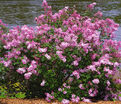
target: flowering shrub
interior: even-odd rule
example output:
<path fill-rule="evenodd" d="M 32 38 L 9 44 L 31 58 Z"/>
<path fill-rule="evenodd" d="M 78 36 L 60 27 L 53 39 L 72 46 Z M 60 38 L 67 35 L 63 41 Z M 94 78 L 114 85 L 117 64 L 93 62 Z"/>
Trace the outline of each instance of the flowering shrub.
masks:
<path fill-rule="evenodd" d="M 118 90 L 115 83 L 121 84 L 121 80 L 119 79 L 114 80 L 113 77 L 118 71 L 120 67 L 121 59 L 121 50 L 118 49 L 121 47 L 121 41 L 118 42 L 111 40 L 114 36 L 114 33 L 117 29 L 119 25 L 112 20 L 108 18 L 104 20 L 102 18 L 102 13 L 99 11 L 93 15 L 88 16 L 85 13 L 81 15 L 74 9 L 70 9 L 66 7 L 53 15 L 51 6 L 48 6 L 46 0 L 43 0 L 42 6 L 43 6 L 45 13 L 35 18 L 37 25 L 36 27 L 29 27 L 25 25 L 21 27 L 18 26 L 12 29 L 5 33 L 1 32 L 1 40 L 2 44 L 1 52 L 4 48 L 4 52 L 1 56 L 1 64 L 7 72 L 6 79 L 13 81 L 20 80 L 25 82 L 26 90 L 26 96 L 30 98 L 33 97 L 46 97 L 47 102 L 53 99 L 57 99 L 63 103 L 67 104 L 71 101 L 76 103 L 81 100 L 89 102 L 93 99 L 102 99 L 107 100 L 118 99 Z M 96 2 L 87 6 L 87 11 L 90 13 L 93 9 L 96 4 Z"/>

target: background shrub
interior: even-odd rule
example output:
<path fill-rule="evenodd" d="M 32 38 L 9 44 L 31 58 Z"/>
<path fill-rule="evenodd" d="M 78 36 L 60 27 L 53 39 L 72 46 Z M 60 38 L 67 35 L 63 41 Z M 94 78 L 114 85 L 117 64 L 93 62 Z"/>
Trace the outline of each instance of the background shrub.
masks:
<path fill-rule="evenodd" d="M 37 21 L 37 25 L 35 28 L 29 27 L 25 25 L 21 27 L 17 26 L 4 33 L 3 30 L 0 34 L 1 40 L 1 49 L 0 47 L 1 54 L 1 58 L 0 62 L 1 68 L 1 78 L 3 77 L 2 81 L 5 79 L 4 83 L 7 87 L 8 96 L 9 94 L 14 97 L 23 98 L 26 96 L 28 98 L 40 97 L 44 98 L 48 101 L 55 98 L 63 102 L 71 100 L 74 102 L 78 102 L 79 100 L 92 99 L 100 99 L 109 100 L 118 99 L 118 93 L 121 89 L 116 86 L 116 83 L 121 84 L 121 79 L 112 80 L 114 75 L 119 72 L 120 65 L 121 59 L 121 50 L 119 49 L 121 46 L 121 42 L 111 40 L 113 36 L 119 25 L 112 20 L 108 18 L 104 20 L 102 18 L 102 14 L 98 11 L 96 14 L 92 15 L 92 10 L 97 3 L 93 3 L 89 5 L 85 13 L 81 15 L 74 9 L 72 10 L 67 7 L 61 10 L 57 13 L 53 14 L 51 10 L 51 6 L 48 6 L 47 2 L 44 0 L 42 6 L 44 7 L 45 13 L 34 19 Z M 17 83 L 19 86 L 15 87 Z M 16 92 L 17 94 L 13 93 Z M 90 15 L 87 14 L 90 13 Z"/>

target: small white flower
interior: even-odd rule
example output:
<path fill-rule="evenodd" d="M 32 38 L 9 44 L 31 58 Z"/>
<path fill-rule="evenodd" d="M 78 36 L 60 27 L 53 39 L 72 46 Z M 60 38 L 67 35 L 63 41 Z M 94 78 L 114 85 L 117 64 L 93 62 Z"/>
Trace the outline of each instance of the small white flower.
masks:
<path fill-rule="evenodd" d="M 38 48 L 39 52 L 41 52 L 42 53 L 47 51 L 47 48 Z"/>
<path fill-rule="evenodd" d="M 16 70 L 18 71 L 17 72 L 21 74 L 25 73 L 26 72 L 25 68 L 20 68 Z"/>
<path fill-rule="evenodd" d="M 40 85 L 43 86 L 44 86 L 46 82 L 44 81 L 46 80 L 43 80 Z"/>
<path fill-rule="evenodd" d="M 47 54 L 45 54 L 45 56 L 49 61 L 51 58 L 51 56 Z"/>

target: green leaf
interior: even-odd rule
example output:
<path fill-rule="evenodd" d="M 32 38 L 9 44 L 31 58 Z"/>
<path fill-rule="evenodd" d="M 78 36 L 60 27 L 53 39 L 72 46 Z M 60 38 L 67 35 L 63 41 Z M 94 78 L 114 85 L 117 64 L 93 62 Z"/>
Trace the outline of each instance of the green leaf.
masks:
<path fill-rule="evenodd" d="M 58 101 L 61 102 L 63 98 L 61 96 L 60 98 L 59 96 Z"/>
<path fill-rule="evenodd" d="M 113 98 L 113 101 L 115 101 L 117 100 Z"/>
<path fill-rule="evenodd" d="M 58 96 L 57 93 L 54 93 L 54 97 L 56 98 Z"/>
<path fill-rule="evenodd" d="M 25 98 L 26 97 L 25 93 L 20 92 L 15 95 L 17 99 L 18 98 Z"/>
<path fill-rule="evenodd" d="M 0 94 L 0 98 L 6 98 L 7 96 L 3 94 L 1 96 Z"/>
<path fill-rule="evenodd" d="M 13 97 L 9 97 L 12 99 L 17 98 L 15 97 L 11 96 Z"/>
<path fill-rule="evenodd" d="M 117 95 L 121 97 L 121 94 Z"/>
<path fill-rule="evenodd" d="M 41 69 L 37 72 L 42 73 L 42 70 Z"/>

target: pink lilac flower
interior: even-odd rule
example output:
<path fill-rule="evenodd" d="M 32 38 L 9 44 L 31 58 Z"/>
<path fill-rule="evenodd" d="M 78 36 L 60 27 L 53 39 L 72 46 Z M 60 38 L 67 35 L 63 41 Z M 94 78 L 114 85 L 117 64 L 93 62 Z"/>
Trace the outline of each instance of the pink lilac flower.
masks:
<path fill-rule="evenodd" d="M 114 63 L 114 67 L 116 67 L 120 65 L 118 64 L 120 63 L 116 62 Z"/>
<path fill-rule="evenodd" d="M 21 74 L 25 73 L 26 72 L 25 68 L 20 68 L 16 70 L 18 71 L 17 72 Z"/>
<path fill-rule="evenodd" d="M 115 82 L 119 84 L 121 84 L 121 79 L 116 79 Z"/>
<path fill-rule="evenodd" d="M 54 96 L 51 95 L 54 93 L 48 94 L 50 93 L 45 93 L 46 97 L 46 99 L 49 103 L 51 100 L 52 99 L 54 99 Z"/>
<path fill-rule="evenodd" d="M 43 0 L 42 5 L 43 7 L 48 6 L 48 4 L 46 0 Z"/>
<path fill-rule="evenodd" d="M 31 64 L 34 65 L 38 63 L 34 60 L 32 60 Z"/>
<path fill-rule="evenodd" d="M 104 67 L 104 71 L 107 72 L 108 72 L 109 75 L 112 75 L 113 73 L 113 71 L 108 68 L 110 67 L 106 68 L 108 67 Z"/>
<path fill-rule="evenodd" d="M 36 49 L 38 44 L 37 42 L 31 41 L 33 42 L 28 41 L 26 42 L 27 48 L 27 49 L 31 49 L 32 48 Z"/>
<path fill-rule="evenodd" d="M 63 104 L 69 104 L 70 101 L 66 99 L 64 99 L 60 102 Z"/>
<path fill-rule="evenodd" d="M 93 60 L 96 58 L 97 54 L 96 53 L 92 55 L 91 58 Z"/>
<path fill-rule="evenodd" d="M 109 60 L 110 59 L 102 58 L 100 61 L 100 63 L 105 64 L 105 65 L 108 64 L 110 65 L 111 64 Z"/>
<path fill-rule="evenodd" d="M 31 77 L 32 73 L 30 72 L 24 74 L 25 79 L 29 79 Z"/>
<path fill-rule="evenodd" d="M 96 71 L 95 65 L 91 65 L 87 67 L 89 69 L 93 71 Z"/>
<path fill-rule="evenodd" d="M 27 64 L 28 60 L 29 59 L 25 56 L 24 55 L 24 59 L 21 60 L 23 64 Z"/>
<path fill-rule="evenodd" d="M 63 86 L 66 87 L 66 83 L 63 83 Z"/>
<path fill-rule="evenodd" d="M 45 97 L 46 101 L 51 102 L 50 98 L 46 97 L 46 99 Z"/>
<path fill-rule="evenodd" d="M 95 95 L 99 92 L 98 91 L 97 89 L 93 90 L 91 87 L 91 90 L 90 88 L 88 92 L 91 97 L 97 96 Z"/>
<path fill-rule="evenodd" d="M 51 94 L 47 93 L 45 93 L 46 96 L 50 98 L 51 96 Z"/>
<path fill-rule="evenodd" d="M 61 57 L 61 60 L 64 62 L 66 62 L 66 58 L 65 57 Z"/>
<path fill-rule="evenodd" d="M 46 80 L 43 80 L 40 85 L 43 86 L 44 86 L 46 82 L 44 81 Z"/>
<path fill-rule="evenodd" d="M 56 48 L 57 50 L 61 50 L 62 49 L 60 46 L 56 46 Z M 56 54 L 61 54 L 59 51 L 56 51 Z M 61 52 L 62 52 L 63 51 L 61 51 Z"/>
<path fill-rule="evenodd" d="M 31 65 L 34 69 L 37 68 L 37 62 L 34 60 L 32 60 L 31 63 Z"/>
<path fill-rule="evenodd" d="M 37 62 L 38 61 L 41 59 L 38 57 L 34 56 L 34 58 Z"/>
<path fill-rule="evenodd" d="M 110 81 L 108 79 L 107 84 L 109 87 L 110 85 Z"/>
<path fill-rule="evenodd" d="M 43 53 L 47 51 L 47 48 L 38 48 L 39 52 Z"/>
<path fill-rule="evenodd" d="M 67 48 L 69 45 L 70 44 L 66 42 L 62 42 L 60 45 L 60 47 L 65 48 Z"/>
<path fill-rule="evenodd" d="M 75 101 L 77 104 L 80 100 L 79 96 L 78 95 L 75 99 Z"/>
<path fill-rule="evenodd" d="M 84 88 L 82 83 L 81 85 L 80 83 L 79 88 L 83 90 Z"/>
<path fill-rule="evenodd" d="M 104 71 L 107 72 L 109 71 L 109 67 L 107 68 L 108 67 L 104 67 Z"/>
<path fill-rule="evenodd" d="M 93 62 L 92 64 L 95 66 L 100 66 L 100 62 Z"/>
<path fill-rule="evenodd" d="M 27 70 L 28 72 L 32 72 L 30 71 L 34 70 L 33 64 L 32 66 L 31 64 Z"/>
<path fill-rule="evenodd" d="M 95 84 L 98 84 L 99 83 L 99 79 L 95 79 L 91 81 Z"/>
<path fill-rule="evenodd" d="M 108 72 L 109 75 L 112 75 L 113 73 L 112 69 L 111 71 L 110 69 Z"/>
<path fill-rule="evenodd" d="M 61 54 L 64 52 L 60 51 L 56 51 L 56 53 L 63 62 L 66 62 L 66 57 Z"/>
<path fill-rule="evenodd" d="M 66 62 L 66 57 L 62 55 L 59 55 L 59 58 L 64 62 Z"/>
<path fill-rule="evenodd" d="M 47 54 L 45 54 L 45 56 L 49 61 L 51 58 L 51 56 Z"/>
<path fill-rule="evenodd" d="M 81 57 L 78 57 L 77 60 L 78 62 L 81 61 Z"/>
<path fill-rule="evenodd" d="M 63 53 L 62 51 L 56 51 L 56 54 L 59 55 Z"/>
<path fill-rule="evenodd" d="M 119 101 L 121 101 L 121 96 L 118 97 Z"/>
<path fill-rule="evenodd" d="M 93 15 L 95 16 L 100 17 L 104 16 L 103 15 L 101 11 L 98 11 L 98 12 Z"/>
<path fill-rule="evenodd" d="M 65 87 L 69 89 L 70 89 L 70 86 Z"/>
<path fill-rule="evenodd" d="M 70 86 L 66 86 L 66 83 L 63 83 L 63 87 L 71 89 L 70 88 Z"/>
<path fill-rule="evenodd" d="M 45 100 L 46 99 L 49 103 L 51 101 L 50 97 L 52 96 L 48 93 L 45 94 L 46 96 Z"/>
<path fill-rule="evenodd" d="M 58 91 L 62 91 L 62 89 L 60 88 L 58 88 Z"/>
<path fill-rule="evenodd" d="M 51 94 L 47 93 L 44 94 L 48 97 L 51 97 Z"/>
<path fill-rule="evenodd" d="M 11 60 L 7 60 L 9 61 L 3 61 L 5 67 L 7 67 L 11 64 Z"/>
<path fill-rule="evenodd" d="M 69 7 L 67 6 L 63 9 L 66 11 L 67 11 Z"/>
<path fill-rule="evenodd" d="M 77 96 L 74 94 L 72 94 L 72 98 L 75 98 Z"/>
<path fill-rule="evenodd" d="M 15 52 L 15 54 L 20 55 L 22 53 L 20 51 L 14 50 Z"/>
<path fill-rule="evenodd" d="M 117 94 L 113 94 L 115 93 L 111 94 L 111 96 L 113 99 L 117 99 Z"/>
<path fill-rule="evenodd" d="M 63 91 L 63 94 L 67 94 L 67 91 Z"/>
<path fill-rule="evenodd" d="M 88 90 L 89 95 L 93 97 L 94 97 L 93 91 L 92 88 Z"/>
<path fill-rule="evenodd" d="M 81 78 L 80 77 L 79 72 L 78 73 L 75 69 L 75 71 L 73 71 L 72 75 L 73 75 L 78 78 L 77 79 Z"/>
<path fill-rule="evenodd" d="M 75 94 L 72 94 L 72 96 L 71 101 L 77 103 L 78 103 L 80 99 L 78 95 L 77 98 Z"/>
<path fill-rule="evenodd" d="M 104 100 L 107 101 L 109 97 L 109 94 L 107 94 L 106 96 L 105 94 Z"/>
<path fill-rule="evenodd" d="M 73 61 L 72 65 L 77 66 L 78 66 L 78 61 L 76 60 L 74 61 Z"/>
<path fill-rule="evenodd" d="M 37 76 L 40 74 L 36 71 L 38 70 L 32 70 L 32 73 L 36 75 Z"/>
<path fill-rule="evenodd" d="M 83 100 L 82 101 L 91 103 L 91 100 L 89 99 L 83 98 Z"/>
<path fill-rule="evenodd" d="M 88 81 L 88 84 L 92 86 L 93 84 L 92 85 L 91 81 Z"/>
<path fill-rule="evenodd" d="M 96 4 L 95 2 L 93 3 L 88 5 L 88 8 L 92 10 Z"/>

